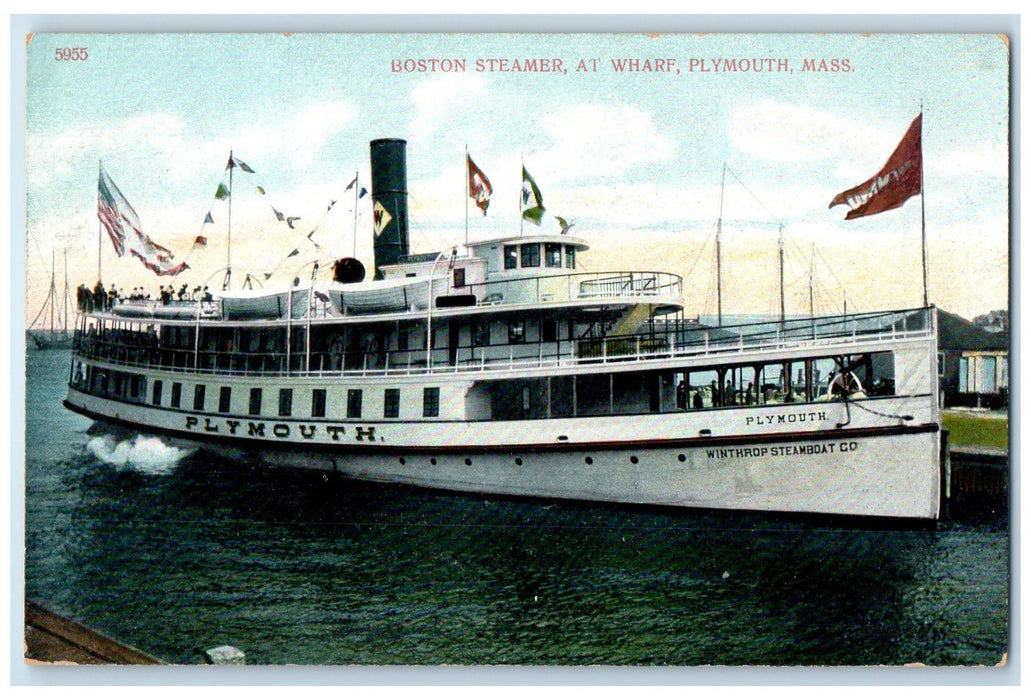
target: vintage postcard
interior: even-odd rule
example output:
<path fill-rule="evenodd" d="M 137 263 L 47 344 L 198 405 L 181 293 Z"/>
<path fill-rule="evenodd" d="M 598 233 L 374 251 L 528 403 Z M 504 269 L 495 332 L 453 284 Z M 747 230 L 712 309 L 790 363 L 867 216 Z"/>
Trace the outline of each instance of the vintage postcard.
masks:
<path fill-rule="evenodd" d="M 987 33 L 468 33 L 36 33 L 26 37 L 25 231 L 26 453 L 26 660 L 34 662 L 360 666 L 1005 666 L 1009 647 L 1009 445 L 1010 37 Z"/>

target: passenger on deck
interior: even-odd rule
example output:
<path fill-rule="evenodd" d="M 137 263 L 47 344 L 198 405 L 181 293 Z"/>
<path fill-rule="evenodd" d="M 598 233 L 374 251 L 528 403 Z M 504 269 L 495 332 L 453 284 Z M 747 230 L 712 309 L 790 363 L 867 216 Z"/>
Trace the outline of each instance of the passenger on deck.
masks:
<path fill-rule="evenodd" d="M 107 294 L 101 281 L 98 281 L 95 286 L 93 295 L 95 307 L 102 311 L 107 309 Z"/>

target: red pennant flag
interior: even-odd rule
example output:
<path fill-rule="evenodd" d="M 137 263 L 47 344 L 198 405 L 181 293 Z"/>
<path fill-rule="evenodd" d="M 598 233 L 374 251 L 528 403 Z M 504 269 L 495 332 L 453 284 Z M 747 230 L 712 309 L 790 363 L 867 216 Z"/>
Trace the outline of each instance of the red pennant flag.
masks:
<path fill-rule="evenodd" d="M 487 177 L 475 164 L 467 154 L 467 164 L 469 184 L 468 187 L 468 195 L 475 200 L 476 206 L 480 208 L 485 216 L 486 215 L 490 197 L 492 193 L 492 187 Z"/>
<path fill-rule="evenodd" d="M 844 218 L 848 220 L 880 213 L 900 207 L 909 198 L 922 193 L 922 113 L 913 122 L 897 147 L 881 170 L 874 176 L 860 185 L 838 194 L 828 207 L 845 204 L 852 208 Z"/>

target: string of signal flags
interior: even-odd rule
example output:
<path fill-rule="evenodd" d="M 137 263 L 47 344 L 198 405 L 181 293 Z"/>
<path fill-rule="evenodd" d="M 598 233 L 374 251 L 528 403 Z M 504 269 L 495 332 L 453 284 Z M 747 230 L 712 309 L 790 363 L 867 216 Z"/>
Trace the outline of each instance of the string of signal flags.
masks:
<path fill-rule="evenodd" d="M 227 200 L 231 201 L 233 190 L 237 185 L 232 184 L 232 170 L 238 168 L 242 173 L 257 174 L 253 168 L 231 152 L 224 171 L 230 174 L 228 185 L 225 181 L 225 177 L 220 181 L 212 198 L 212 204 L 207 211 L 192 245 L 190 253 L 196 250 L 205 248 L 209 242 L 204 227 L 217 224 L 213 212 L 216 203 Z M 274 222 L 284 224 L 289 230 L 302 232 L 301 223 L 303 217 L 282 212 L 274 203 L 268 204 Z M 338 203 L 338 199 L 331 199 L 314 225 L 307 232 L 306 239 L 318 251 L 323 251 L 323 246 L 314 237 L 330 213 Z M 269 280 L 289 258 L 296 257 L 301 251 L 296 247 L 285 256 L 270 270 L 260 274 L 265 281 Z M 368 189 L 361 185 L 357 174 L 345 188 L 345 192 L 355 190 L 356 200 L 364 198 L 368 193 Z M 260 197 L 265 197 L 268 193 L 264 184 L 247 184 L 248 190 L 253 186 L 255 193 Z M 253 275 L 248 275 L 248 279 L 254 279 Z"/>

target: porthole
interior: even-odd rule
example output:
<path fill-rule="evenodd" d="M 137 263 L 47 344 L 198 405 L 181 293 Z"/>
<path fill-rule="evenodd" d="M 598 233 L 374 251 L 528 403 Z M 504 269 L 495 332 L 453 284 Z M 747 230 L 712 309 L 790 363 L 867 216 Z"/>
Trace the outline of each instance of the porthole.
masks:
<path fill-rule="evenodd" d="M 683 462 L 687 461 L 686 460 L 686 456 L 682 453 L 678 455 L 678 461 Z"/>
<path fill-rule="evenodd" d="M 400 457 L 402 458 L 399 458 L 399 462 L 401 465 L 405 465 L 406 463 L 406 461 L 404 457 Z"/>
<path fill-rule="evenodd" d="M 585 463 L 589 465 L 593 464 L 593 458 L 589 456 L 585 458 Z"/>
<path fill-rule="evenodd" d="M 430 461 L 431 465 L 436 465 L 437 463 L 437 459 L 432 457 Z"/>
<path fill-rule="evenodd" d="M 515 460 L 515 464 L 518 466 L 522 466 L 523 462 L 524 461 L 520 458 L 516 458 Z"/>
<path fill-rule="evenodd" d="M 637 456 L 631 456 L 630 461 L 631 463 L 636 465 L 639 461 Z"/>
<path fill-rule="evenodd" d="M 471 466 L 472 465 L 472 461 L 470 458 L 466 458 L 464 461 L 467 466 Z"/>

